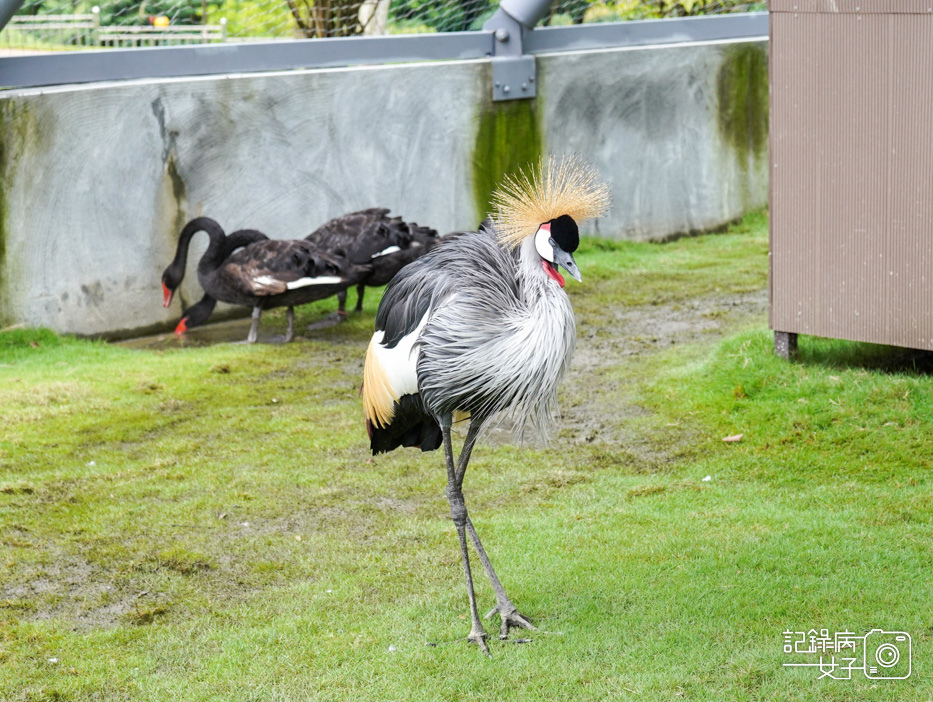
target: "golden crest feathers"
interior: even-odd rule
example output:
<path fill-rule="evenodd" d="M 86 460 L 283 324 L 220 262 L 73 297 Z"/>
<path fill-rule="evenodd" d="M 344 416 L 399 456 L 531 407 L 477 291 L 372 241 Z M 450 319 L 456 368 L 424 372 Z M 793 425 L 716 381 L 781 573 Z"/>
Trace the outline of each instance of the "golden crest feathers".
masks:
<path fill-rule="evenodd" d="M 549 157 L 528 172 L 521 171 L 515 176 L 507 176 L 500 187 L 492 195 L 493 212 L 492 217 L 500 242 L 512 249 L 537 231 L 540 225 L 565 214 L 573 218 L 577 223 L 600 216 L 608 210 L 610 203 L 608 184 L 601 180 L 596 169 L 576 156 Z"/>

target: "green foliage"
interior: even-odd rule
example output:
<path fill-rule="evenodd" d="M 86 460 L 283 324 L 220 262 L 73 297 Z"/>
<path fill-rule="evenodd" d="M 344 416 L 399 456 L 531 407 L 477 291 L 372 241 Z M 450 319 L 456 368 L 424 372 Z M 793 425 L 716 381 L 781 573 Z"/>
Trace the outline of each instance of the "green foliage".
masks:
<path fill-rule="evenodd" d="M 203 21 L 201 0 L 111 0 L 102 3 L 95 0 L 26 0 L 17 14 L 36 15 L 90 13 L 93 6 L 99 6 L 101 10 L 101 24 L 106 25 L 147 25 L 150 17 L 167 16 L 173 24 L 199 24 Z M 211 8 L 215 4 L 211 3 L 207 6 Z"/>
<path fill-rule="evenodd" d="M 227 20 L 228 35 L 232 37 L 276 37 L 280 38 L 296 36 L 297 26 L 285 2 L 268 2 L 258 3 L 247 0 L 222 0 L 218 3 L 209 5 L 208 24 L 218 24 L 223 17 Z"/>
<path fill-rule="evenodd" d="M 286 37 L 298 34 L 308 37 L 349 36 L 363 32 L 358 17 L 363 0 L 271 0 L 257 3 L 244 0 L 212 0 L 205 5 L 199 0 L 114 0 L 101 4 L 94 0 L 27 0 L 18 13 L 32 15 L 87 13 L 99 3 L 103 25 L 145 25 L 153 17 L 166 16 L 172 24 L 193 25 L 205 22 L 215 24 L 222 18 L 228 19 L 228 35 L 235 37 Z M 718 13 L 745 10 L 765 10 L 765 3 L 742 3 L 737 0 L 618 0 L 614 2 L 593 2 L 589 0 L 557 0 L 542 23 L 551 25 L 574 24 Z M 468 31 L 480 29 L 499 5 L 493 0 L 393 0 L 389 7 L 388 33 Z M 62 45 L 84 43 L 83 35 L 45 41 L 41 48 L 58 48 Z M 19 45 L 36 44 L 35 36 L 31 34 L 13 40 Z"/>
<path fill-rule="evenodd" d="M 46 14 L 60 14 L 83 13 L 90 12 L 91 8 L 98 3 L 82 0 L 75 2 L 72 0 L 25 0 L 17 11 L 17 15 L 26 15 L 30 16 Z"/>
<path fill-rule="evenodd" d="M 739 0 L 618 0 L 614 2 L 590 2 L 586 0 L 559 0 L 552 5 L 551 12 L 545 20 L 546 24 L 552 25 L 607 22 L 716 14 L 743 11 L 767 11 L 766 2 L 743 2 Z"/>
<path fill-rule="evenodd" d="M 390 6 L 390 18 L 397 22 L 420 22 L 435 31 L 464 31 L 481 29 L 482 25 L 499 5 L 491 0 L 451 0 L 447 2 L 438 2 L 434 0 L 394 0 Z"/>
<path fill-rule="evenodd" d="M 189 25 L 203 24 L 203 20 L 201 0 L 113 0 L 101 6 L 101 24 L 106 25 L 148 25 L 150 17 L 167 16 L 172 24 Z"/>

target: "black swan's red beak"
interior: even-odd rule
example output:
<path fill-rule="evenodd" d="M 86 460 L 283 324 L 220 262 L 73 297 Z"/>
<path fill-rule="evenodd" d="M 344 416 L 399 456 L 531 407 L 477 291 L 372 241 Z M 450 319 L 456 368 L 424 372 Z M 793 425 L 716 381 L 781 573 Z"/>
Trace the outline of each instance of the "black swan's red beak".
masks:
<path fill-rule="evenodd" d="M 172 302 L 173 296 L 173 291 L 169 289 L 164 282 L 162 282 L 163 294 L 163 307 L 168 308 Z"/>
<path fill-rule="evenodd" d="M 183 317 L 175 328 L 174 333 L 179 336 L 183 334 L 187 331 L 187 317 Z"/>

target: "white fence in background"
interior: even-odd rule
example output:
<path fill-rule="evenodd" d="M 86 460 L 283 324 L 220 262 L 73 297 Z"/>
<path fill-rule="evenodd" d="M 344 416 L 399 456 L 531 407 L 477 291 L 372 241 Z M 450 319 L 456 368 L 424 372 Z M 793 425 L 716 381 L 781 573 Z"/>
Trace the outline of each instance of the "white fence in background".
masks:
<path fill-rule="evenodd" d="M 84 14 L 17 15 L 12 18 L 0 37 L 0 46 L 15 46 L 19 48 L 80 47 L 116 47 L 171 46 L 223 42 L 227 40 L 227 18 L 221 18 L 217 24 L 148 26 L 117 25 L 101 26 L 99 7 L 94 7 L 90 13 Z"/>

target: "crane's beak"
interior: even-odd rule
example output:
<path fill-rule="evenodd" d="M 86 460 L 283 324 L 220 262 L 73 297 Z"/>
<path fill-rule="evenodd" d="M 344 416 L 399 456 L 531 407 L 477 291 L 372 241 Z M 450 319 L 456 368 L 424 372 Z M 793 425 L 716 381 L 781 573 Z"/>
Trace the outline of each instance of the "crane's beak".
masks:
<path fill-rule="evenodd" d="M 562 267 L 577 281 L 582 283 L 582 277 L 573 257 L 570 253 L 566 252 L 551 239 L 554 250 L 554 262 Z"/>

